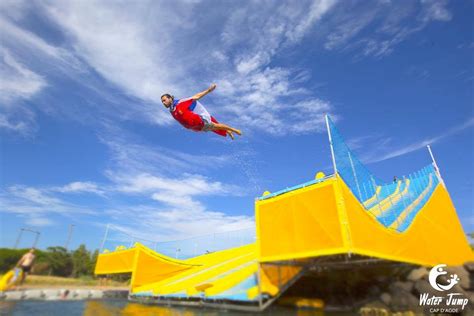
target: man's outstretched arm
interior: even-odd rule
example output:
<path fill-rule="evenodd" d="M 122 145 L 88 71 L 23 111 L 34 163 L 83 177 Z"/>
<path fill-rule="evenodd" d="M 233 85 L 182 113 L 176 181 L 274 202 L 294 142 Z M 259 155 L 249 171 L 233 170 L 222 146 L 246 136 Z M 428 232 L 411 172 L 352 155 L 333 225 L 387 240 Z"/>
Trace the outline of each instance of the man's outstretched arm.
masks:
<path fill-rule="evenodd" d="M 190 97 L 194 100 L 198 100 L 200 99 L 211 92 L 216 88 L 216 84 L 211 84 L 211 86 L 207 89 L 201 92 L 196 94 L 192 97 Z"/>

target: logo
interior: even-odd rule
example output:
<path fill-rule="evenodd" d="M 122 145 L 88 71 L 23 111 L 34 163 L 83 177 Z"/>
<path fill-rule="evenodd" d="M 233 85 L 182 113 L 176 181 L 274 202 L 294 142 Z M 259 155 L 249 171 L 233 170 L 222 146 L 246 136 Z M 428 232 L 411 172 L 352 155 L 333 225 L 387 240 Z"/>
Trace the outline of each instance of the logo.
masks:
<path fill-rule="evenodd" d="M 446 285 L 445 285 L 438 283 L 437 279 L 438 277 L 443 275 L 447 275 L 447 272 L 442 268 L 448 266 L 445 264 L 440 264 L 435 266 L 430 270 L 429 277 L 429 281 L 430 285 L 436 290 L 439 291 L 448 291 L 452 288 L 457 284 L 458 284 L 460 280 L 457 274 L 454 274 L 450 275 L 450 279 L 447 280 L 448 284 Z"/>
<path fill-rule="evenodd" d="M 443 296 L 430 295 L 429 293 L 420 293 L 419 305 L 428 307 L 430 313 L 457 313 L 464 309 L 468 303 L 468 299 L 461 293 L 448 293 Z M 448 272 L 443 269 L 448 265 L 444 264 L 438 264 L 430 270 L 428 279 L 432 288 L 440 292 L 450 291 L 455 285 L 459 283 L 460 279 L 457 274 L 451 274 L 449 279 L 447 281 L 448 284 L 443 284 L 438 282 L 438 277 L 448 275 Z"/>

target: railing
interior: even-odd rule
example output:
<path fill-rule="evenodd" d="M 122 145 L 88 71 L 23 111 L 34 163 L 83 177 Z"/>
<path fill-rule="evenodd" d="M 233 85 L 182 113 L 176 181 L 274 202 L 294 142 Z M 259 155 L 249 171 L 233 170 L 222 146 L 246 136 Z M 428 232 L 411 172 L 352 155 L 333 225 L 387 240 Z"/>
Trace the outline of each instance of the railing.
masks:
<path fill-rule="evenodd" d="M 256 239 L 255 227 L 241 229 L 239 230 L 215 233 L 178 240 L 166 241 L 159 241 L 148 239 L 140 238 L 116 226 L 108 224 L 101 249 L 101 253 L 130 249 L 138 242 L 159 253 L 177 259 L 186 259 L 204 254 L 254 243 Z"/>

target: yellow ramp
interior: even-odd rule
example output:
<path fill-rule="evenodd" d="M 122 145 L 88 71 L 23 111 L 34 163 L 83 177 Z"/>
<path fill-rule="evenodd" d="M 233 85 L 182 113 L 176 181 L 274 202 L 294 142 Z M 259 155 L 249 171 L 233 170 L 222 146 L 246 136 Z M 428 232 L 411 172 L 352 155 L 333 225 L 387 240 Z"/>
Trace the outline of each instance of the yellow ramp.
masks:
<path fill-rule="evenodd" d="M 279 293 L 279 289 L 292 279 L 302 269 L 291 267 L 280 267 L 279 270 L 271 266 L 261 266 L 259 279 L 258 274 L 260 265 L 257 260 L 257 247 L 255 243 L 199 256 L 185 260 L 176 260 L 160 254 L 138 243 L 133 248 L 116 251 L 99 255 L 95 271 L 95 274 L 132 273 L 131 294 L 145 293 L 149 295 L 166 297 L 178 294 L 190 297 L 213 297 L 227 295 L 232 299 L 232 294 L 239 293 L 245 295 L 249 301 L 255 299 L 260 290 L 264 293 L 274 296 Z M 255 285 L 250 284 L 248 280 L 255 280 Z M 243 282 L 248 282 L 246 286 L 239 286 Z M 260 278 L 260 285 L 257 283 Z"/>
<path fill-rule="evenodd" d="M 266 262 L 349 253 L 364 255 L 385 259 L 431 266 L 442 263 L 450 265 L 459 265 L 474 259 L 473 253 L 468 243 L 448 193 L 442 184 L 438 184 L 427 203 L 422 207 L 407 230 L 401 232 L 385 227 L 357 200 L 343 180 L 338 177 L 332 177 L 326 181 L 274 197 L 256 202 L 257 231 L 259 243 L 259 261 Z"/>
<path fill-rule="evenodd" d="M 140 244 L 136 243 L 134 247 L 129 249 L 116 251 L 109 253 L 99 254 L 95 269 L 95 275 L 103 274 L 126 273 L 131 272 L 132 276 L 131 285 L 132 289 L 151 282 L 156 282 L 176 275 L 199 265 L 195 263 L 189 263 L 183 260 L 178 260 L 159 254 Z"/>

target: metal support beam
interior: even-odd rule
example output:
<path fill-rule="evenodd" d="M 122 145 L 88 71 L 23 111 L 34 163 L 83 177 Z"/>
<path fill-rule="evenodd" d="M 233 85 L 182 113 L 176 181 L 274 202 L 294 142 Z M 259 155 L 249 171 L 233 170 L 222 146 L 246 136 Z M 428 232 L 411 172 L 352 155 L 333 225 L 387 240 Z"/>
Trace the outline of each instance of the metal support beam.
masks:
<path fill-rule="evenodd" d="M 427 145 L 427 148 L 429 152 L 433 162 L 433 165 L 434 167 L 439 180 L 442 184 L 445 188 L 446 187 L 445 183 L 442 177 L 438 166 L 431 149 L 430 145 Z"/>

